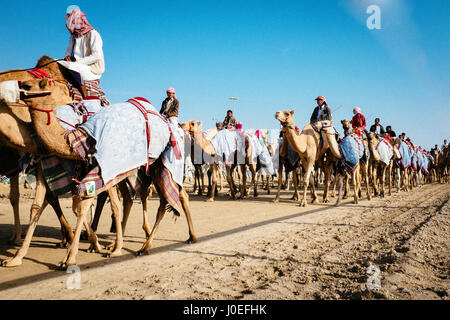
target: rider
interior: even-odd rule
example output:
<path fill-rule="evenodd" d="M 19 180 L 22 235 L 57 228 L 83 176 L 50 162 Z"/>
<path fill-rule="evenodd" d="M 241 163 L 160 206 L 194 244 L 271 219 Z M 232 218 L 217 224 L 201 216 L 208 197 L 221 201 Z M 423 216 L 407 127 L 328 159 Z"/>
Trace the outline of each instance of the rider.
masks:
<path fill-rule="evenodd" d="M 179 105 L 179 101 L 176 97 L 176 92 L 174 88 L 170 88 L 166 90 L 167 98 L 162 102 L 162 106 L 159 113 L 169 119 L 173 117 L 177 118 L 177 123 L 178 121 Z"/>
<path fill-rule="evenodd" d="M 227 115 L 224 120 L 223 123 L 224 128 L 226 129 L 234 127 L 235 128 L 237 124 L 237 120 L 236 119 L 233 115 L 233 114 L 232 110 L 228 110 L 227 113 Z"/>
<path fill-rule="evenodd" d="M 314 110 L 312 114 L 310 119 L 310 123 L 312 124 L 318 121 L 328 120 L 331 121 L 332 119 L 332 114 L 324 96 L 319 96 L 316 98 L 317 106 Z"/>
<path fill-rule="evenodd" d="M 365 117 L 361 112 L 360 108 L 359 107 L 355 107 L 353 110 L 353 113 L 354 115 L 352 119 L 352 126 L 353 130 L 358 129 L 367 133 L 366 128 L 366 121 Z"/>
<path fill-rule="evenodd" d="M 376 117 L 375 122 L 370 128 L 370 132 L 374 132 L 377 137 L 386 135 L 385 134 L 385 131 L 383 127 L 380 123 L 380 119 Z"/>
<path fill-rule="evenodd" d="M 395 131 L 393 131 L 391 126 L 389 124 L 386 128 L 386 133 L 389 134 L 390 137 L 396 137 L 396 135 Z"/>
<path fill-rule="evenodd" d="M 71 36 L 66 51 L 65 61 L 58 62 L 69 70 L 72 76 L 74 84 L 79 88 L 82 95 L 85 99 L 88 95 L 92 95 L 87 92 L 91 89 L 100 96 L 105 94 L 99 89 L 100 79 L 105 70 L 105 65 L 103 52 L 102 48 L 103 42 L 99 32 L 92 27 L 88 22 L 84 13 L 76 6 L 70 6 L 65 17 L 66 21 L 66 26 Z"/>

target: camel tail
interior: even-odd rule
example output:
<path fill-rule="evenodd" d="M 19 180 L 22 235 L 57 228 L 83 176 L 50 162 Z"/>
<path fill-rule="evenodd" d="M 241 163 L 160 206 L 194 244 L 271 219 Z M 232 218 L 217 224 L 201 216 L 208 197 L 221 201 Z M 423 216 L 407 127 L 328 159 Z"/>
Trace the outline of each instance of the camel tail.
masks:
<path fill-rule="evenodd" d="M 180 217 L 180 212 L 171 205 L 169 204 L 167 204 L 166 208 L 166 212 L 171 213 L 175 216 L 173 217 Z"/>

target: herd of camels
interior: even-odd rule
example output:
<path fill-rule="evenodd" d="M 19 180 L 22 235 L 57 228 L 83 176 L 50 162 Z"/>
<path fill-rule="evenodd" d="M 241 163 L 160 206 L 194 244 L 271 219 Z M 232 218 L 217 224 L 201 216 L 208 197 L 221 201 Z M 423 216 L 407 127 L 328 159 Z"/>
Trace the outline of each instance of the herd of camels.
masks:
<path fill-rule="evenodd" d="M 69 145 L 66 138 L 66 129 L 59 123 L 53 108 L 74 102 L 68 88 L 64 69 L 51 58 L 44 56 L 38 60 L 36 67 L 44 71 L 48 78 L 38 79 L 26 70 L 10 70 L 0 73 L 0 81 L 18 80 L 23 92 L 27 93 L 16 103 L 8 103 L 0 98 L 0 147 L 3 155 L 15 159 L 26 153 L 33 155 L 36 168 L 36 182 L 35 195 L 30 212 L 30 222 L 21 246 L 14 256 L 1 262 L 4 267 L 20 266 L 27 252 L 40 216 L 46 206 L 50 204 L 56 213 L 61 225 L 62 235 L 61 247 L 67 246 L 67 252 L 59 265 L 63 269 L 75 264 L 81 234 L 84 226 L 90 246 L 88 252 L 104 253 L 96 235 L 98 219 L 108 196 L 110 200 L 116 237 L 115 242 L 107 248 L 107 256 L 112 257 L 120 256 L 123 243 L 123 236 L 133 201 L 129 191 L 129 177 L 136 174 L 140 168 L 126 172 L 108 183 L 94 195 L 98 197 L 93 223 L 89 224 L 86 217 L 93 204 L 94 196 L 82 197 L 74 195 L 72 210 L 78 218 L 74 232 L 64 216 L 56 196 L 50 190 L 39 163 L 42 159 L 51 155 L 64 159 L 84 161 Z M 307 206 L 307 191 L 310 186 L 313 205 L 319 201 L 316 191 L 317 181 L 323 176 L 323 202 L 328 204 L 330 196 L 335 197 L 335 191 L 328 192 L 334 176 L 334 187 L 338 186 L 337 206 L 341 203 L 341 199 L 349 194 L 349 181 L 353 186 L 355 205 L 362 196 L 362 182 L 365 182 L 366 196 L 370 200 L 373 195 L 385 196 L 385 186 L 391 196 L 391 186 L 397 185 L 397 192 L 401 190 L 407 191 L 424 183 L 437 182 L 448 182 L 449 152 L 448 147 L 439 154 L 433 155 L 433 160 L 425 171 L 401 167 L 395 160 L 403 157 L 397 148 L 401 142 L 399 138 L 391 138 L 384 144 L 369 133 L 364 141 L 369 151 L 350 172 L 337 165 L 345 160 L 340 148 L 337 135 L 330 120 L 306 125 L 300 133 L 295 126 L 293 110 L 275 112 L 275 116 L 282 128 L 281 146 L 278 151 L 278 191 L 274 202 L 278 202 L 284 175 L 291 171 L 295 189 L 292 199 L 298 200 L 301 206 Z M 153 160 L 145 179 L 135 179 L 132 187 L 141 199 L 143 211 L 143 228 L 147 238 L 137 255 L 149 253 L 154 235 L 162 218 L 169 209 L 177 213 L 184 212 L 187 219 L 189 235 L 188 243 L 197 242 L 192 222 L 188 194 L 184 186 L 179 186 L 179 202 L 173 202 L 166 189 L 162 163 L 159 158 Z M 254 196 L 257 196 L 257 166 L 250 160 L 251 144 L 245 141 L 245 162 L 240 164 L 212 162 L 208 166 L 209 185 L 207 201 L 212 202 L 216 195 L 218 177 L 222 178 L 222 165 L 225 169 L 230 195 L 235 200 L 239 192 L 241 198 L 247 196 L 247 171 L 251 173 Z M 196 147 L 211 157 L 217 156 L 211 141 L 204 135 L 199 121 L 189 121 L 182 124 L 186 139 L 191 139 L 191 153 Z M 14 214 L 14 227 L 10 241 L 20 245 L 22 233 L 19 216 L 19 174 L 10 177 L 10 199 Z M 160 201 L 154 226 L 150 227 L 147 215 L 147 199 L 153 188 L 158 194 Z M 195 164 L 195 180 L 201 195 L 203 187 L 199 178 L 204 172 L 205 164 Z M 299 156 L 295 166 L 284 165 L 289 147 Z M 379 150 L 383 147 L 391 150 L 391 160 L 381 162 Z M 352 135 L 350 120 L 343 120 L 344 137 Z M 234 179 L 236 167 L 241 169 L 240 189 L 236 187 Z M 303 181 L 303 193 L 300 198 L 298 186 Z M 270 190 L 269 180 L 267 176 L 267 189 Z M 345 183 L 345 193 L 341 192 Z"/>

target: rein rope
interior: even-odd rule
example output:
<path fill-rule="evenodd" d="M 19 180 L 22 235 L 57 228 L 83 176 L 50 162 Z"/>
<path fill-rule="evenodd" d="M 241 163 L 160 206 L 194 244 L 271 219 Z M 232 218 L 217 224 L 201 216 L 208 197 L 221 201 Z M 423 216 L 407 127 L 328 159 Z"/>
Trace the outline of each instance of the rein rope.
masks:
<path fill-rule="evenodd" d="M 33 70 L 37 68 L 39 67 L 34 67 L 34 68 L 23 69 L 9 70 L 8 71 L 0 72 L 0 75 L 2 75 L 16 72 L 20 72 Z M 42 68 L 50 64 L 60 61 L 64 61 L 64 59 L 55 59 L 57 60 L 53 60 L 43 65 L 39 66 L 40 67 L 38 68 Z"/>

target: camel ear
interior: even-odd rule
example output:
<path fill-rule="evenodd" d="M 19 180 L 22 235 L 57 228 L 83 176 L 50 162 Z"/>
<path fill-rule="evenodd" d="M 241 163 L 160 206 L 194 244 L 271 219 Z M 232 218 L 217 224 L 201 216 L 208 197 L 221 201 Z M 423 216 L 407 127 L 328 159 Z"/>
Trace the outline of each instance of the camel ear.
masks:
<path fill-rule="evenodd" d="M 292 110 L 290 111 L 291 115 L 294 115 L 295 111 L 296 110 Z"/>
<path fill-rule="evenodd" d="M 48 84 L 48 80 L 49 79 L 45 78 L 41 80 L 40 79 L 39 86 L 42 90 L 43 89 L 47 88 Z"/>
<path fill-rule="evenodd" d="M 344 124 L 344 120 L 341 120 L 341 124 Z"/>

